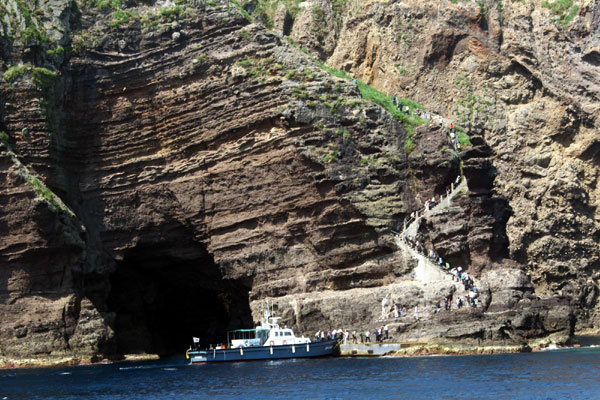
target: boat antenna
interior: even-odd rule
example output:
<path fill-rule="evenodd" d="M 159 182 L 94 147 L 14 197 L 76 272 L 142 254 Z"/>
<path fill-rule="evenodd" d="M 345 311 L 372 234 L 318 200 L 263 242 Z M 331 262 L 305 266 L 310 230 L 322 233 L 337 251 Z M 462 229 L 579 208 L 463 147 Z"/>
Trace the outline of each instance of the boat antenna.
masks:
<path fill-rule="evenodd" d="M 268 318 L 269 320 L 270 313 L 268 305 L 269 304 L 265 301 L 263 301 L 263 312 L 264 322 L 267 323 L 268 323 Z"/>

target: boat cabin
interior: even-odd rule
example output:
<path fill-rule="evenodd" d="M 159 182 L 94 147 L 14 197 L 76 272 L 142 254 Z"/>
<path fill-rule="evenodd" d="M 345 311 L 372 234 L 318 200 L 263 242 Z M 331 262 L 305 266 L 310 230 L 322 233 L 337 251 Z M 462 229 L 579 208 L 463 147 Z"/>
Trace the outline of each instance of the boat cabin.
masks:
<path fill-rule="evenodd" d="M 267 341 L 269 334 L 269 329 L 258 328 L 256 329 L 241 329 L 228 332 L 228 339 L 231 348 L 261 346 Z"/>
<path fill-rule="evenodd" d="M 261 325 L 255 329 L 241 329 L 228 332 L 228 340 L 231 348 L 237 348 L 263 346 L 272 346 L 293 345 L 310 343 L 310 339 L 303 337 L 299 338 L 295 337 L 293 331 L 287 327 L 281 328 L 278 323 L 281 317 L 271 317 L 269 309 L 265 309 L 264 318 Z"/>
<path fill-rule="evenodd" d="M 270 329 L 263 328 L 235 330 L 228 333 L 228 338 L 231 348 L 266 346 L 273 346 L 310 343 L 310 339 L 302 337 L 297 339 L 291 329 L 275 327 Z"/>
<path fill-rule="evenodd" d="M 293 344 L 299 344 L 310 343 L 309 339 L 304 337 L 300 338 L 296 338 L 292 330 L 288 328 L 274 328 L 270 330 L 268 340 L 264 345 L 267 346 L 288 345 Z"/>

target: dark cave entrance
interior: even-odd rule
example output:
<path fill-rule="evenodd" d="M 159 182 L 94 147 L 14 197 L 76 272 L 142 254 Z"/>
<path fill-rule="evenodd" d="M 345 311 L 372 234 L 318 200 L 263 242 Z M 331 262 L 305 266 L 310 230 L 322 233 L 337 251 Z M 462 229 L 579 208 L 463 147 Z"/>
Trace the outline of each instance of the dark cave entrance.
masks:
<path fill-rule="evenodd" d="M 208 253 L 202 248 L 172 249 L 167 250 L 153 247 L 146 247 L 129 251 L 110 278 L 111 286 L 107 307 L 116 314 L 114 326 L 117 354 L 146 353 L 164 355 L 181 354 L 190 346 L 193 336 L 200 337 L 202 346 L 225 342 L 227 330 L 251 327 L 252 321 L 248 298 L 248 288 L 237 282 L 224 280 L 218 267 Z"/>

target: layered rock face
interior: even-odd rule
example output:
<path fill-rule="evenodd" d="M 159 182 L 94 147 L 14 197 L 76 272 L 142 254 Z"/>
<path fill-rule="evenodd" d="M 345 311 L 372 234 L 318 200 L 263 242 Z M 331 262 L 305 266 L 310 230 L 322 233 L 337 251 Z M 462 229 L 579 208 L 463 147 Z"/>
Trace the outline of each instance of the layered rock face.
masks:
<path fill-rule="evenodd" d="M 569 296 L 576 311 L 578 331 L 597 331 L 599 326 L 598 281 L 600 277 L 598 266 L 597 155 L 599 95 L 599 5 L 591 1 L 561 2 L 458 1 L 399 1 L 348 2 L 336 12 L 317 0 L 304 3 L 299 15 L 289 29 L 296 42 L 319 55 L 328 65 L 342 69 L 388 93 L 414 99 L 478 136 L 489 146 L 492 169 L 496 177 L 491 188 L 493 196 L 505 202 L 506 222 L 505 237 L 509 257 L 525 267 L 532 279 L 536 292 L 545 296 L 556 294 Z M 304 15 L 318 15 L 321 10 L 338 27 L 331 35 L 337 44 L 324 46 L 304 38 L 320 28 Z"/>
<path fill-rule="evenodd" d="M 366 328 L 379 324 L 382 298 L 391 304 L 421 307 L 423 319 L 395 325 L 393 332 L 400 340 L 477 345 L 533 345 L 546 341 L 565 342 L 571 333 L 571 309 L 567 301 L 533 287 L 515 255 L 511 228 L 510 198 L 499 195 L 503 176 L 485 132 L 472 138 L 473 145 L 460 154 L 450 149 L 444 129 L 434 124 L 408 128 L 415 145 L 409 155 L 404 151 L 408 129 L 382 108 L 362 97 L 354 82 L 327 74 L 314 60 L 263 27 L 249 22 L 229 1 L 178 5 L 145 4 L 127 9 L 127 22 L 119 13 L 58 1 L 52 10 L 62 7 L 56 35 L 67 50 L 51 61 L 35 46 L 17 40 L 4 47 L 3 57 L 15 67 L 21 59 L 28 63 L 20 70 L 6 69 L 2 86 L 2 130 L 7 132 L 1 144 L 2 203 L 0 240 L 0 355 L 9 359 L 113 356 L 140 352 L 166 354 L 186 348 L 192 336 L 200 336 L 204 345 L 224 340 L 226 329 L 248 327 L 259 320 L 265 302 L 276 305 L 285 322 L 303 333 L 335 327 Z M 428 218 L 419 231 L 422 240 L 452 262 L 469 266 L 482 293 L 482 305 L 477 309 L 433 316 L 431 305 L 457 289 L 449 279 L 425 283 L 414 278 L 415 258 L 398 246 L 391 230 L 432 196 L 442 194 L 463 168 L 470 188 L 443 213 Z M 72 41 L 60 34 L 74 30 Z"/>

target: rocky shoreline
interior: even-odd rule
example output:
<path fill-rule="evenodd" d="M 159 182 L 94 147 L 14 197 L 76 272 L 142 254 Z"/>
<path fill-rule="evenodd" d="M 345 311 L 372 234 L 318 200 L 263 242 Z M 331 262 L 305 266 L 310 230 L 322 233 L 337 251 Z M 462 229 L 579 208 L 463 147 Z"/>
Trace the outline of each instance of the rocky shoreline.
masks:
<path fill-rule="evenodd" d="M 129 354 L 117 359 L 113 359 L 98 357 L 91 357 L 87 358 L 78 356 L 61 356 L 53 357 L 33 358 L 13 359 L 5 357 L 0 357 L 0 369 L 29 368 L 37 368 L 75 366 L 93 365 L 97 364 L 121 362 L 131 362 L 157 360 L 161 357 L 156 354 Z"/>
<path fill-rule="evenodd" d="M 528 345 L 509 345 L 473 346 L 454 344 L 401 343 L 398 350 L 388 351 L 383 354 L 373 354 L 366 351 L 341 353 L 340 357 L 409 357 L 432 356 L 458 356 L 521 353 L 575 348 L 584 347 L 578 343 L 573 343 L 569 345 L 532 347 Z M 39 359 L 9 359 L 5 357 L 0 357 L 0 369 L 31 368 L 44 368 L 93 365 L 107 363 L 123 363 L 141 361 L 159 360 L 159 356 L 155 354 L 131 354 L 119 359 L 110 359 L 97 357 L 83 358 L 74 356 L 54 357 L 47 357 Z M 600 344 L 600 335 L 590 335 L 586 341 L 588 346 Z M 374 347 L 380 345 L 390 345 L 394 343 L 382 342 L 383 343 L 360 344 L 365 347 Z"/>

